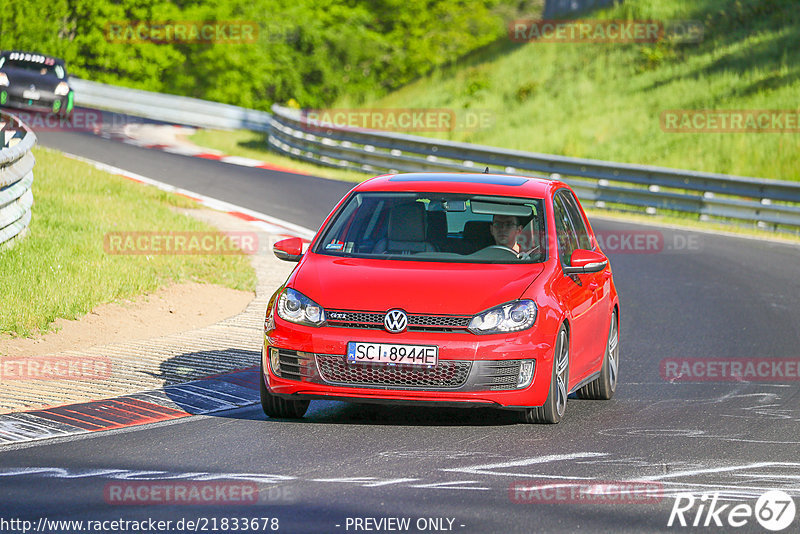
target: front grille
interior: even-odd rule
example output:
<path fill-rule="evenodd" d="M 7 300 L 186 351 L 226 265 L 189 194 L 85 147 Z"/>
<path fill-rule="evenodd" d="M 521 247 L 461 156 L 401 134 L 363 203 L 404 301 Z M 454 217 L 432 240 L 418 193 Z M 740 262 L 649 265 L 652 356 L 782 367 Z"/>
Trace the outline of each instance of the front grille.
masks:
<path fill-rule="evenodd" d="M 329 317 L 328 323 L 337 322 L 348 322 L 372 324 L 377 324 L 382 325 L 384 320 L 385 313 L 380 313 L 345 311 L 329 311 L 328 313 Z M 330 318 L 333 314 L 337 316 L 334 318 Z"/>
<path fill-rule="evenodd" d="M 347 363 L 343 356 L 317 354 L 316 359 L 321 378 L 330 384 L 347 385 L 380 386 L 396 386 L 406 388 L 457 388 L 463 386 L 470 372 L 472 362 L 464 361 L 440 360 L 437 366 L 431 368 L 403 366 L 379 365 Z"/>
<path fill-rule="evenodd" d="M 278 353 L 279 357 L 279 367 L 280 371 L 278 374 L 281 378 L 295 380 L 300 380 L 304 377 L 308 378 L 313 376 L 313 354 L 283 349 L 279 349 Z"/>
<path fill-rule="evenodd" d="M 476 382 L 476 386 L 481 389 L 492 390 L 509 390 L 516 389 L 521 364 L 521 360 L 509 360 L 507 361 L 489 361 L 483 362 L 481 369 L 481 373 Z"/>
<path fill-rule="evenodd" d="M 409 315 L 409 325 L 419 327 L 431 326 L 432 327 L 438 327 L 467 328 L 471 321 L 472 317 L 456 316 L 444 316 L 422 315 Z"/>
<path fill-rule="evenodd" d="M 408 331 L 423 331 L 452 332 L 466 330 L 472 318 L 471 316 L 442 315 L 408 314 Z M 372 329 L 384 329 L 384 321 L 385 313 L 342 310 L 328 310 L 328 325 L 338 327 Z"/>

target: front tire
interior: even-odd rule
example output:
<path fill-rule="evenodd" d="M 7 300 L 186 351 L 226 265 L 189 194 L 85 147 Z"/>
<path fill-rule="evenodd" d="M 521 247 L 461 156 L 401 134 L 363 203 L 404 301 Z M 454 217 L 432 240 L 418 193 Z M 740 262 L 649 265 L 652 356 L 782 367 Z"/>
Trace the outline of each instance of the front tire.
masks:
<path fill-rule="evenodd" d="M 298 419 L 303 417 L 309 406 L 310 400 L 291 400 L 281 398 L 270 393 L 267 388 L 265 382 L 263 361 L 261 367 L 260 386 L 260 398 L 263 411 L 269 418 L 292 419 Z"/>
<path fill-rule="evenodd" d="M 617 311 L 612 312 L 612 313 L 606 350 L 600 374 L 597 378 L 588 384 L 577 390 L 576 395 L 579 399 L 598 400 L 610 400 L 613 396 L 616 390 L 618 375 L 619 353 L 619 333 L 617 317 Z"/>
<path fill-rule="evenodd" d="M 546 402 L 543 406 L 526 409 L 523 413 L 523 420 L 528 423 L 537 423 L 554 424 L 559 423 L 565 412 L 568 393 L 569 365 L 569 339 L 566 327 L 562 325 L 558 333 L 554 353 L 554 357 L 550 388 Z"/>

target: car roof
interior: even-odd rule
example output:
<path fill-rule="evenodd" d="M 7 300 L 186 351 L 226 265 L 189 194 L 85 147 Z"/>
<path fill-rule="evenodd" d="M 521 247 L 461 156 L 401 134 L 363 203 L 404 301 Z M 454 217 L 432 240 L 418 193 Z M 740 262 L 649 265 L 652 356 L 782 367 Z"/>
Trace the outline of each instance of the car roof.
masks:
<path fill-rule="evenodd" d="M 359 192 L 372 191 L 404 191 L 479 194 L 518 197 L 543 198 L 547 196 L 549 192 L 564 186 L 563 182 L 540 178 L 501 174 L 465 173 L 403 173 L 381 175 L 370 179 L 358 185 L 354 190 Z"/>
<path fill-rule="evenodd" d="M 0 56 L 8 57 L 12 54 L 17 54 L 34 56 L 48 60 L 52 62 L 51 64 L 55 64 L 64 67 L 66 63 L 61 59 L 56 57 L 29 51 L 19 50 L 0 50 Z M 40 61 L 43 63 L 45 61 Z"/>

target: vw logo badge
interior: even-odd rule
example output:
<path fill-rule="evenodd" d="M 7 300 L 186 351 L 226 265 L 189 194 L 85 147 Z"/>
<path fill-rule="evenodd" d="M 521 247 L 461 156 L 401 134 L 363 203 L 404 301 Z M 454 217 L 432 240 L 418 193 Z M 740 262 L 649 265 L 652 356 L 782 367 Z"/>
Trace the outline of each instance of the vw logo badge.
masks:
<path fill-rule="evenodd" d="M 402 310 L 398 309 L 394 309 L 387 312 L 384 319 L 384 325 L 386 330 L 391 333 L 400 333 L 406 330 L 408 323 L 407 314 Z"/>

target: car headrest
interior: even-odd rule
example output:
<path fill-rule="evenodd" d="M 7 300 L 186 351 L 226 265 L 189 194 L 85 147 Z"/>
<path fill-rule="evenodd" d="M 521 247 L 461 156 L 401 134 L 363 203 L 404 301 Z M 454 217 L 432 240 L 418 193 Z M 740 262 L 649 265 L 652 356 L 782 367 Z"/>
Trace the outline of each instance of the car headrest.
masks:
<path fill-rule="evenodd" d="M 491 221 L 468 221 L 465 225 L 463 233 L 464 239 L 472 242 L 479 246 L 487 246 L 495 243 L 490 231 Z"/>
<path fill-rule="evenodd" d="M 415 202 L 395 206 L 390 213 L 388 225 L 388 239 L 392 241 L 425 241 L 426 236 L 425 213 L 425 206 L 421 203 Z"/>
<path fill-rule="evenodd" d="M 445 212 L 441 211 L 429 211 L 427 214 L 427 237 L 432 240 L 442 240 L 447 238 L 447 222 Z"/>

